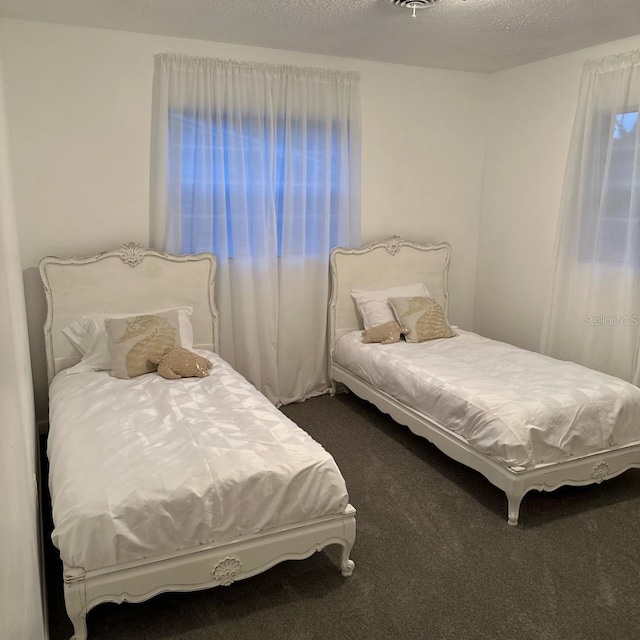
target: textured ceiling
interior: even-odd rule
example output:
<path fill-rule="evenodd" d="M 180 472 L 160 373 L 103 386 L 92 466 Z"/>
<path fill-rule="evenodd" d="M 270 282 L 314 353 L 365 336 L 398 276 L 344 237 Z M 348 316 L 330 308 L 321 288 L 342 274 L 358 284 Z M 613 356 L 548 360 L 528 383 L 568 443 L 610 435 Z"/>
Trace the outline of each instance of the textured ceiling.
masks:
<path fill-rule="evenodd" d="M 488 72 L 514 66 L 602 43 L 640 34 L 640 0 L 442 0 L 411 17 L 411 10 L 393 5 L 392 0 L 0 0 L 0 17 L 7 17 L 198 39 L 447 69 Z"/>

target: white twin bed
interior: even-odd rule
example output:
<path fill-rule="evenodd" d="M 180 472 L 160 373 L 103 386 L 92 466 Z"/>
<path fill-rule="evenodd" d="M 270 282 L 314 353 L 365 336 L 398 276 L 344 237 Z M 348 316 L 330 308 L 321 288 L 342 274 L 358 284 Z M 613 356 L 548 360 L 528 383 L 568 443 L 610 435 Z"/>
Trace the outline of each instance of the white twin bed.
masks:
<path fill-rule="evenodd" d="M 45 333 L 50 384 L 49 479 L 54 523 L 53 540 L 62 558 L 66 609 L 74 627 L 74 640 L 87 639 L 86 613 L 101 602 L 142 601 L 164 591 L 187 591 L 222 585 L 257 574 L 286 559 L 302 559 L 332 543 L 342 545 L 341 572 L 348 577 L 355 567 L 349 556 L 355 537 L 355 510 L 350 506 L 344 480 L 331 455 L 283 414 L 218 356 L 217 315 L 213 300 L 215 259 L 212 255 L 172 256 L 130 243 L 120 249 L 83 259 L 44 258 L 40 267 L 48 304 Z M 179 308 L 181 343 L 213 362 L 209 377 L 168 380 L 153 372 L 128 379 L 112 378 L 104 361 L 107 342 L 103 318 L 159 312 Z M 68 329 L 79 324 L 87 330 L 80 338 Z M 68 336 L 78 338 L 74 348 Z"/>
<path fill-rule="evenodd" d="M 447 276 L 451 247 L 445 243 L 427 245 L 404 241 L 397 236 L 358 249 L 334 248 L 330 261 L 332 291 L 329 303 L 330 374 L 335 386 L 338 382 L 430 441 L 455 460 L 474 468 L 507 494 L 509 524 L 517 525 L 521 500 L 530 489 L 551 491 L 562 485 L 582 485 L 597 483 L 640 465 L 640 389 L 621 380 L 569 362 L 563 362 L 457 329 L 457 336 L 416 343 L 366 344 L 362 341 L 363 320 L 352 297 L 352 290 L 376 291 L 421 282 L 446 312 L 448 300 Z"/>

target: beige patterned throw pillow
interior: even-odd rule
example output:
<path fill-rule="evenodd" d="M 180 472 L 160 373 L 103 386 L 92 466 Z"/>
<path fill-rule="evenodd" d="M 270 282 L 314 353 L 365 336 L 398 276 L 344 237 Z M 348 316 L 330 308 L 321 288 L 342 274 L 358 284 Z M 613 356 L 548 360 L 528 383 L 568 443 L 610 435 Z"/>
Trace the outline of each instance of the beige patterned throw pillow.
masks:
<path fill-rule="evenodd" d="M 163 355 L 174 349 L 181 347 L 179 335 L 179 317 L 177 312 L 171 311 L 155 314 L 132 316 L 124 318 L 110 318 L 105 320 L 105 327 L 109 336 L 111 360 L 111 376 L 125 379 L 134 377 L 157 370 L 159 362 Z"/>
<path fill-rule="evenodd" d="M 391 297 L 389 302 L 398 322 L 409 331 L 404 335 L 407 342 L 422 342 L 439 338 L 449 338 L 457 335 L 448 322 L 443 309 L 432 297 Z"/>

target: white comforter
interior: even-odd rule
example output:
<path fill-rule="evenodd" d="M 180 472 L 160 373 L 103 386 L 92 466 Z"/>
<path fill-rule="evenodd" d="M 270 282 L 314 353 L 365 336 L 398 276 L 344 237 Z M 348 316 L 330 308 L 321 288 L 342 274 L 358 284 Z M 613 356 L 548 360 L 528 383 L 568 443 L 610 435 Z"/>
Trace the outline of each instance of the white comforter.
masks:
<path fill-rule="evenodd" d="M 52 537 L 65 564 L 90 570 L 168 553 L 344 511 L 349 501 L 344 481 L 331 455 L 283 414 L 223 360 L 212 353 L 200 352 L 215 363 L 207 379 L 166 380 L 153 372 L 128 381 L 112 378 L 106 372 L 57 375 L 50 388 L 50 429 L 48 447 L 54 527 Z"/>
<path fill-rule="evenodd" d="M 475 449 L 510 466 L 533 467 L 634 442 L 640 441 L 640 389 L 624 381 L 569 362 L 560 361 L 463 331 L 457 337 L 413 344 L 402 341 L 392 345 L 362 344 L 360 331 L 344 335 L 336 344 L 334 361 L 359 377 L 461 436 Z"/>

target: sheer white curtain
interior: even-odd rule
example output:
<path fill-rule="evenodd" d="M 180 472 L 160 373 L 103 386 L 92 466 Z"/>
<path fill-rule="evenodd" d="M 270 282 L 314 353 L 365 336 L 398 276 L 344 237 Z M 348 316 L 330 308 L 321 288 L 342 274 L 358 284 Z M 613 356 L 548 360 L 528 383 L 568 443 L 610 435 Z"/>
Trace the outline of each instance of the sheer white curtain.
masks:
<path fill-rule="evenodd" d="M 360 213 L 360 143 L 359 78 L 353 73 L 159 54 L 155 59 L 152 200 L 152 245 L 177 253 L 212 251 L 217 257 L 216 299 L 220 312 L 221 355 L 275 403 L 288 403 L 325 392 L 329 386 L 326 374 L 326 329 L 328 286 L 328 258 L 331 247 L 359 245 Z"/>
<path fill-rule="evenodd" d="M 12 205 L 9 171 L 9 164 L 3 98 L 1 94 L 2 78 L 0 73 L 0 301 L 0 351 L 3 363 L 0 369 L 0 630 L 0 638 L 8 640 L 37 640 L 44 637 L 43 597 L 40 579 L 39 520 L 38 497 L 36 483 L 37 464 L 36 431 L 21 263 L 18 248 L 17 228 Z"/>
<path fill-rule="evenodd" d="M 640 52 L 635 51 L 602 59 L 588 61 L 584 67 L 570 148 L 561 209 L 553 292 L 541 345 L 544 352 L 558 358 L 571 360 L 637 383 L 639 378 L 638 355 L 640 332 L 640 141 L 638 127 L 638 110 L 640 106 Z"/>

